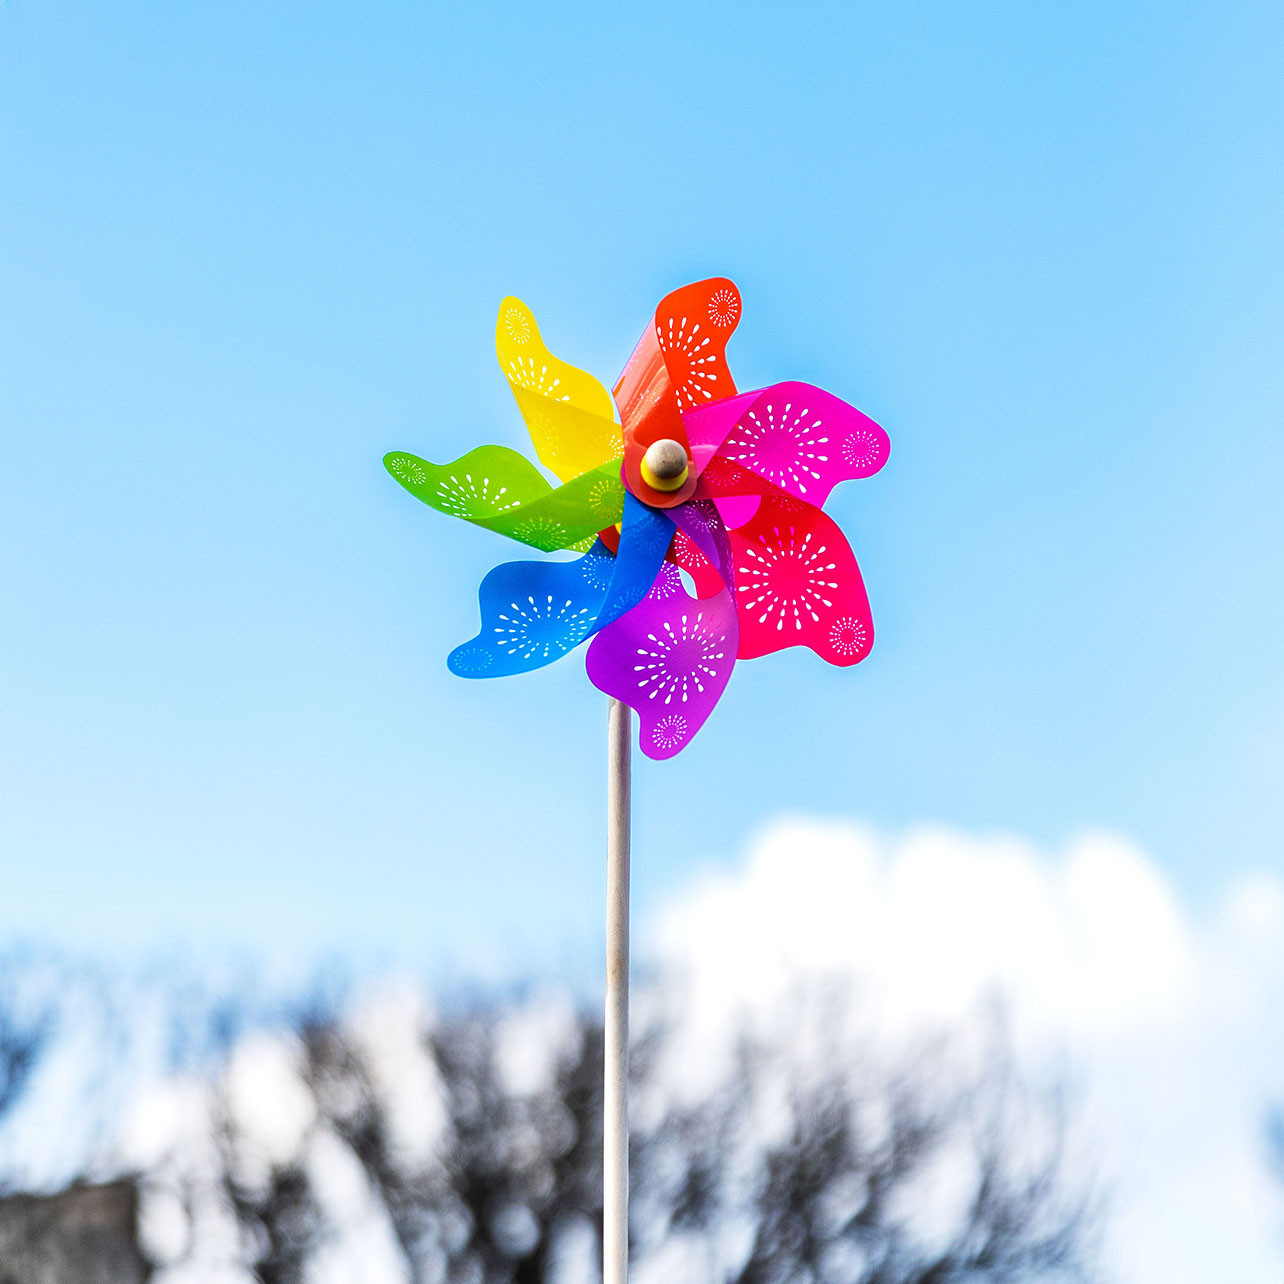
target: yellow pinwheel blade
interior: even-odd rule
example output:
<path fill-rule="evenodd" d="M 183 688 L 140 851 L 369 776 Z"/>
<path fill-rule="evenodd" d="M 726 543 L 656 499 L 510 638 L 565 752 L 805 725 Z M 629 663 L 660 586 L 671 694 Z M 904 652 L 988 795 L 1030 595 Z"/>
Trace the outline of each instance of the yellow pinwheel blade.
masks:
<path fill-rule="evenodd" d="M 500 366 L 506 375 L 541 462 L 565 482 L 623 455 L 622 429 L 614 418 L 614 405 L 608 390 L 591 375 L 555 357 L 544 344 L 532 313 L 520 300 L 510 296 L 501 302 L 496 329 L 496 348 Z"/>

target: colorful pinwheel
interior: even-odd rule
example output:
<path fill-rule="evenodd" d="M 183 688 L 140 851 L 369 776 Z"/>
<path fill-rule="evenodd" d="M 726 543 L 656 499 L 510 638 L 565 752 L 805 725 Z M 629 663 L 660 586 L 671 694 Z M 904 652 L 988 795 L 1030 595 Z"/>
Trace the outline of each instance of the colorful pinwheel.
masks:
<path fill-rule="evenodd" d="M 741 298 L 732 281 L 716 278 L 683 287 L 663 299 L 614 388 L 614 397 L 593 377 L 551 355 L 527 306 L 511 297 L 501 303 L 496 332 L 497 353 L 541 461 L 563 483 L 555 489 L 525 457 L 502 446 L 483 446 L 445 466 L 397 451 L 384 457 L 391 475 L 422 502 L 547 552 L 578 549 L 578 560 L 506 562 L 490 572 L 479 587 L 482 629 L 448 657 L 452 672 L 471 678 L 510 676 L 548 664 L 593 636 L 585 664 L 593 684 L 639 713 L 641 749 L 652 758 L 670 758 L 684 747 L 708 719 L 737 662 L 801 644 L 834 665 L 855 665 L 869 652 L 874 630 L 862 577 L 847 540 L 821 508 L 836 483 L 877 473 L 888 457 L 888 437 L 872 419 L 819 388 L 793 381 L 738 394 L 725 358 L 725 344 L 740 319 Z"/>

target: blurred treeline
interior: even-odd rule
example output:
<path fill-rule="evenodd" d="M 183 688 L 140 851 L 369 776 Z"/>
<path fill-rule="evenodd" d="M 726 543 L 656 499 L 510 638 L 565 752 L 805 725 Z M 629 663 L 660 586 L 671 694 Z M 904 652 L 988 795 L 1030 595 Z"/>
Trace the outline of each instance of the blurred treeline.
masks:
<path fill-rule="evenodd" d="M 164 1032 L 165 1042 L 205 1047 L 207 1055 L 140 1074 L 131 1100 L 110 1111 L 109 1138 L 86 1157 L 86 1177 L 125 1177 L 138 1188 L 136 1239 L 159 1284 L 410 1280 L 427 1284 L 586 1284 L 599 1277 L 602 1030 L 593 1008 L 562 993 L 468 999 L 437 1011 L 417 987 L 405 986 L 357 998 L 305 1003 L 266 1026 L 208 1007 L 204 1034 Z M 859 997 L 844 983 L 803 987 L 769 1013 L 742 1013 L 713 1026 L 684 1003 L 682 984 L 654 981 L 638 990 L 632 1065 L 632 1277 L 641 1284 L 939 1284 L 1090 1279 L 1100 1212 L 1063 1085 L 1021 1074 L 998 1015 L 982 1012 L 967 1030 L 917 1034 L 880 1047 L 858 1021 Z M 19 1115 L 43 1063 L 69 1035 L 62 1015 L 13 1001 L 21 986 L 9 974 L 0 985 L 0 1111 Z M 194 1006 L 143 1006 L 169 1024 L 193 1018 Z M 9 1144 L 38 1145 L 39 1129 L 4 1129 Z M 124 1034 L 98 1046 L 104 1058 L 138 1045 Z"/>

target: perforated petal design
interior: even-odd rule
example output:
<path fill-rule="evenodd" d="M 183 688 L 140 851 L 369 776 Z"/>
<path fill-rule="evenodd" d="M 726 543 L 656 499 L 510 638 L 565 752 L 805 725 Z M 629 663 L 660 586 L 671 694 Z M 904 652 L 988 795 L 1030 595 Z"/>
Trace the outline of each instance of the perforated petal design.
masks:
<path fill-rule="evenodd" d="M 385 455 L 385 466 L 404 488 L 429 506 L 545 551 L 573 548 L 622 517 L 625 494 L 618 463 L 609 462 L 555 489 L 521 454 L 500 446 L 479 447 L 451 464 L 438 465 L 402 451 Z"/>
<path fill-rule="evenodd" d="M 565 482 L 608 461 L 622 457 L 623 441 L 610 393 L 592 375 L 554 356 L 544 344 L 532 312 L 521 300 L 509 296 L 501 303 L 496 325 L 496 348 L 500 366 L 507 378 L 541 462 Z"/>
<path fill-rule="evenodd" d="M 809 647 L 829 663 L 842 666 L 855 664 L 867 655 L 873 640 L 873 623 L 863 581 L 855 557 L 837 525 L 820 510 L 791 497 L 764 497 L 757 513 L 742 527 L 730 532 L 740 630 L 739 657 L 748 659 L 797 645 Z"/>
<path fill-rule="evenodd" d="M 823 506 L 834 486 L 842 481 L 870 476 L 881 468 L 889 456 L 889 441 L 883 429 L 862 412 L 823 390 L 804 383 L 784 382 L 762 391 L 738 417 L 720 445 L 717 457 L 747 468 L 782 489 L 817 506 Z"/>
<path fill-rule="evenodd" d="M 640 715 L 639 745 L 645 755 L 658 759 L 671 757 L 687 745 L 708 718 L 726 686 L 735 663 L 737 647 L 737 616 L 728 590 L 706 600 L 694 600 L 680 584 L 665 583 L 663 577 L 649 597 L 596 637 L 587 652 L 586 670 L 598 689 L 627 703 Z"/>
<path fill-rule="evenodd" d="M 643 599 L 655 581 L 673 536 L 673 525 L 664 515 L 652 512 L 631 498 L 627 500 L 618 554 L 612 555 L 599 540 L 581 559 L 569 562 L 514 562 L 502 564 L 487 574 L 478 590 L 482 625 L 476 637 L 452 651 L 447 666 L 459 676 L 475 678 L 509 676 L 542 667 L 566 654 L 593 633 L 618 619 Z"/>

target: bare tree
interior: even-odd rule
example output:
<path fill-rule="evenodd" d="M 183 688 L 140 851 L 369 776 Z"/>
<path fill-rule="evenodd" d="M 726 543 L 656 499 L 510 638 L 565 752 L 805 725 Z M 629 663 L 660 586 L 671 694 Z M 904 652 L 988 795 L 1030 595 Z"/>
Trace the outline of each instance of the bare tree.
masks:
<path fill-rule="evenodd" d="M 979 1055 L 959 1056 L 955 1040 L 938 1039 L 877 1063 L 834 1047 L 806 1057 L 789 1056 L 778 1037 L 741 1035 L 718 1082 L 694 1096 L 660 1087 L 674 1034 L 662 1021 L 642 1030 L 633 1059 L 642 1116 L 633 1140 L 633 1253 L 637 1278 L 741 1284 L 966 1284 L 1086 1280 L 1090 1274 L 1096 1204 L 1071 1155 L 1066 1095 L 1024 1083 L 998 1027 Z M 520 1007 L 473 1007 L 435 1022 L 421 1040 L 445 1112 L 434 1152 L 409 1163 L 392 1139 L 388 1105 L 369 1058 L 340 1023 L 323 1019 L 300 1032 L 301 1074 L 317 1103 L 317 1123 L 357 1158 L 391 1225 L 411 1279 L 456 1284 L 561 1284 L 591 1279 L 601 1228 L 601 1025 L 582 1013 L 555 1035 L 544 1073 L 515 1087 L 502 1046 Z M 277 1165 L 270 1182 L 249 1192 L 235 1185 L 237 1130 L 222 1127 L 226 1195 L 245 1231 L 249 1265 L 265 1284 L 292 1284 L 305 1278 L 309 1259 L 334 1235 L 302 1159 Z M 578 1267 L 567 1263 L 571 1244 L 578 1244 Z"/>

